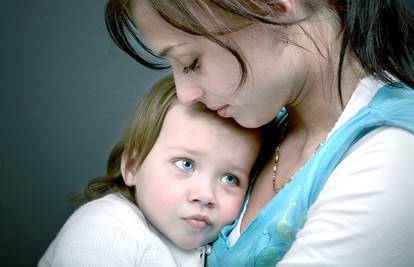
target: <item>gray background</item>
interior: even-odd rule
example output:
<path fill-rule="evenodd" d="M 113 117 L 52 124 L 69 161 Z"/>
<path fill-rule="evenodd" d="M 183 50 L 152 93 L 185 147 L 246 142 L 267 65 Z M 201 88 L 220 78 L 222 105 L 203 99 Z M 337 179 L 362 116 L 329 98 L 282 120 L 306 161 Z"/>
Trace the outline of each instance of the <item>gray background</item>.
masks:
<path fill-rule="evenodd" d="M 0 20 L 1 29 L 0 110 L 1 117 L 0 140 L 0 203 L 1 207 L 0 266 L 34 266 L 67 218 L 76 206 L 67 199 L 79 193 L 90 178 L 104 173 L 106 157 L 111 147 L 134 110 L 138 101 L 150 85 L 164 74 L 145 69 L 135 62 L 114 46 L 105 30 L 103 16 L 104 0 L 49 0 L 27 1 L 5 0 L 1 3 Z M 413 0 L 407 0 L 413 8 Z"/>
<path fill-rule="evenodd" d="M 104 173 L 107 155 L 134 110 L 138 101 L 150 85 L 163 75 L 159 72 L 149 71 L 133 61 L 111 42 L 104 26 L 104 0 L 48 0 L 28 1 L 2 0 L 0 15 L 1 34 L 0 49 L 1 53 L 0 104 L 1 123 L 0 138 L 0 179 L 1 216 L 0 225 L 1 233 L 0 266 L 34 266 L 76 205 L 67 200 L 80 192 L 90 178 Z"/>

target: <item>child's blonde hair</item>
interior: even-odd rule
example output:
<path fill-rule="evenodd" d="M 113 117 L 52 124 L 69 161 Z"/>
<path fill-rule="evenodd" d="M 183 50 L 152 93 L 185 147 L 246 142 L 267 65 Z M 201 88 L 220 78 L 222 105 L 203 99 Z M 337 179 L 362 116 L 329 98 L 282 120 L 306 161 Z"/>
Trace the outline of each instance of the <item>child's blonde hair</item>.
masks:
<path fill-rule="evenodd" d="M 110 193 L 118 192 L 122 194 L 130 200 L 134 202 L 135 188 L 126 185 L 122 176 L 121 169 L 121 161 L 123 155 L 135 160 L 138 166 L 142 163 L 151 150 L 157 139 L 161 130 L 166 115 L 170 108 L 178 102 L 176 93 L 174 80 L 172 75 L 168 75 L 153 85 L 149 91 L 141 101 L 137 109 L 125 130 L 123 132 L 118 141 L 113 147 L 107 161 L 107 166 L 106 175 L 91 179 L 84 190 L 84 196 L 88 201 L 102 197 Z M 278 133 L 275 127 L 275 123 L 270 123 L 261 128 L 259 132 L 261 136 L 261 145 L 260 154 L 252 171 L 253 174 L 261 168 L 260 163 L 269 156 L 274 146 L 272 141 Z M 196 104 L 191 106 L 195 112 L 217 118 L 217 114 L 201 104 Z M 231 119 L 218 118 L 231 124 L 235 127 L 241 127 Z"/>
<path fill-rule="evenodd" d="M 120 169 L 123 152 L 128 154 L 129 158 L 134 158 L 139 165 L 146 157 L 152 148 L 158 137 L 166 114 L 172 105 L 176 103 L 177 99 L 173 77 L 169 75 L 154 84 L 150 90 L 141 101 L 137 109 L 125 130 L 123 132 L 118 141 L 113 147 L 107 161 L 107 166 L 106 175 L 94 178 L 90 181 L 84 190 L 84 195 L 87 200 L 91 200 L 99 198 L 107 194 L 115 192 L 120 192 L 130 200 L 134 200 L 134 188 L 125 185 Z"/>

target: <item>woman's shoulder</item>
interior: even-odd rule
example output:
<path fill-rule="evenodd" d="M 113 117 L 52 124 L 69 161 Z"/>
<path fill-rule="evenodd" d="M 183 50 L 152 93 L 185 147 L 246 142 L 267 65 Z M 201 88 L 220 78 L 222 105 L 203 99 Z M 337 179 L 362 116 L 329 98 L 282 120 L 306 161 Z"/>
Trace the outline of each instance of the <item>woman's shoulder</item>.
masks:
<path fill-rule="evenodd" d="M 412 190 L 414 183 L 412 171 L 414 147 L 414 133 L 395 127 L 381 127 L 370 132 L 356 143 L 348 152 L 330 176 L 317 199 L 310 208 L 307 217 L 307 221 L 302 230 L 298 232 L 296 240 L 279 266 L 289 266 L 300 261 L 305 266 L 411 266 L 414 257 L 410 250 L 414 241 L 414 235 L 411 229 L 414 222 L 413 217 L 409 216 L 407 207 L 413 206 Z M 379 251 L 387 252 L 378 254 Z"/>

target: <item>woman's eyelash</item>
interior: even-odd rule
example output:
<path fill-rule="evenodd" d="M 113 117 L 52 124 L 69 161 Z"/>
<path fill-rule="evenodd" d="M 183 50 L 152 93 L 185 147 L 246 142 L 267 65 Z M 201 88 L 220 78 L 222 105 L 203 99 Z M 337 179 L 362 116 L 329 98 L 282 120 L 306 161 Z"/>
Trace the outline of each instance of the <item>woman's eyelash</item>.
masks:
<path fill-rule="evenodd" d="M 199 60 L 197 57 L 190 65 L 183 68 L 183 73 L 185 74 L 189 74 L 187 73 L 193 72 L 199 69 L 200 67 Z"/>

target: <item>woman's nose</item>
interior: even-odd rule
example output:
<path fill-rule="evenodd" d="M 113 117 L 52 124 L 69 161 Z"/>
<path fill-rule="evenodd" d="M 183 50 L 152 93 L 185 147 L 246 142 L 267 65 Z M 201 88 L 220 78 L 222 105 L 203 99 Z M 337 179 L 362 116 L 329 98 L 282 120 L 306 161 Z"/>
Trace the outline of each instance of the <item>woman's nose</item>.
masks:
<path fill-rule="evenodd" d="M 180 74 L 174 73 L 174 77 L 177 95 L 179 101 L 184 104 L 191 104 L 200 101 L 200 100 L 203 95 L 203 90 L 193 83 L 190 77 L 185 77 L 189 75 L 187 74 Z"/>

